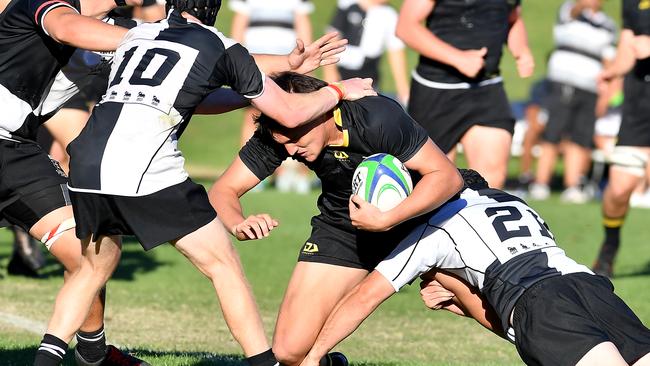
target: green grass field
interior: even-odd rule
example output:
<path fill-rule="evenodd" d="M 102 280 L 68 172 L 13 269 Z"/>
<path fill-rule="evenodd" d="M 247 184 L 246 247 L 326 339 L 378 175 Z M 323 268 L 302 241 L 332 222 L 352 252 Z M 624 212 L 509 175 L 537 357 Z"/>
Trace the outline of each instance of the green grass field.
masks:
<path fill-rule="evenodd" d="M 168 245 L 145 253 L 137 243 L 127 241 L 119 268 L 109 284 L 106 326 L 109 340 L 133 351 L 155 365 L 242 365 L 239 346 L 232 339 L 222 318 L 211 285 L 181 256 Z M 489 333 L 472 320 L 460 318 L 447 313 L 424 310 L 415 286 L 396 295 L 385 304 L 353 335 L 337 348 L 357 364 L 392 365 L 521 365 L 513 346 Z M 255 293 L 270 337 L 278 307 L 299 250 L 309 232 L 309 219 L 315 212 L 316 195 L 296 196 L 267 191 L 246 196 L 244 204 L 247 213 L 269 212 L 280 220 L 281 226 L 267 239 L 256 242 L 236 243 Z M 62 282 L 62 269 L 51 257 L 41 279 L 35 280 L 5 275 L 11 249 L 11 239 L 7 230 L 0 230 L 0 365 L 29 365 L 42 335 L 7 321 L 10 315 L 44 324 L 51 313 L 54 298 Z M 623 232 L 624 245 L 618 260 L 614 282 L 618 294 L 628 302 L 646 324 L 650 324 L 650 253 L 648 246 L 650 211 L 633 209 Z M 180 143 L 188 162 L 197 176 L 213 176 L 225 168 L 236 152 L 241 118 L 240 111 L 220 116 L 195 118 Z M 551 201 L 532 204 L 550 225 L 558 240 L 572 258 L 587 264 L 592 262 L 602 237 L 598 204 L 564 205 L 555 196 Z M 511 58 L 505 57 L 502 67 L 508 93 L 512 99 L 525 99 L 530 82 L 544 74 L 543 58 L 551 47 L 552 26 L 560 0 L 524 2 L 524 16 L 528 26 L 531 45 L 539 67 L 531 80 L 518 80 Z M 319 34 L 332 14 L 334 1 L 318 0 L 313 18 L 315 33 Z M 218 27 L 227 34 L 231 15 L 224 9 L 218 21 Z M 619 1 L 608 1 L 605 8 L 618 19 Z M 392 91 L 391 79 L 386 76 L 383 90 Z M 409 62 L 413 66 L 417 57 L 410 51 Z M 69 356 L 65 364 L 73 365 Z"/>
<path fill-rule="evenodd" d="M 240 364 L 239 348 L 232 339 L 222 318 L 211 285 L 180 255 L 168 244 L 146 254 L 136 242 L 127 242 L 117 273 L 109 283 L 106 325 L 109 340 L 129 348 L 155 365 L 217 365 Z M 354 334 L 337 348 L 351 357 L 355 364 L 410 365 L 515 365 L 521 364 L 513 346 L 488 332 L 472 320 L 445 313 L 426 310 L 419 299 L 417 286 L 413 286 L 391 298 Z M 299 250 L 309 232 L 309 217 L 313 214 L 316 195 L 297 196 L 269 191 L 249 194 L 243 203 L 247 212 L 268 212 L 279 219 L 281 226 L 268 238 L 260 241 L 236 243 L 257 299 L 270 337 L 279 304 Z M 44 323 L 50 314 L 55 295 L 62 282 L 60 266 L 51 259 L 42 279 L 36 280 L 4 275 L 0 284 L 0 365 L 30 365 L 32 355 L 41 335 L 23 330 L 3 322 L 4 314 L 12 314 Z M 614 283 L 618 292 L 647 325 L 650 321 L 650 293 L 647 289 L 650 278 L 650 254 L 647 247 L 649 211 L 633 209 L 623 232 L 624 245 L 618 261 Z M 547 221 L 560 243 L 570 256 L 588 265 L 593 261 L 601 236 L 598 204 L 566 205 L 555 199 L 533 205 Z M 0 236 L 0 273 L 4 274 L 10 251 L 9 236 L 4 230 Z"/>

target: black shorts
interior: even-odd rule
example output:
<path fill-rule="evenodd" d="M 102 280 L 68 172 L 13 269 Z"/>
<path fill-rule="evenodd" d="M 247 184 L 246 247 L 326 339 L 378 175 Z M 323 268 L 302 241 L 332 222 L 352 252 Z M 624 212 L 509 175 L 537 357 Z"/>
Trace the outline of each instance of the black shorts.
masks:
<path fill-rule="evenodd" d="M 501 128 L 513 134 L 515 121 L 502 83 L 467 89 L 436 89 L 423 85 L 412 79 L 408 109 L 408 113 L 421 125 L 425 128 L 433 141 L 446 153 L 451 151 L 470 128 L 475 125 Z"/>
<path fill-rule="evenodd" d="M 622 120 L 617 141 L 618 146 L 650 147 L 650 102 L 650 82 L 646 82 L 632 75 L 628 75 L 625 79 L 624 86 L 624 93 L 625 99 L 623 103 Z"/>
<path fill-rule="evenodd" d="M 8 224 L 17 225 L 27 231 L 44 216 L 56 209 L 70 205 L 70 201 L 66 185 L 67 178 L 57 162 L 52 160 L 48 155 L 37 143 L 28 141 L 16 142 L 0 139 L 0 219 L 4 227 Z"/>
<path fill-rule="evenodd" d="M 596 119 L 595 110 L 598 94 L 573 87 L 565 84 L 554 82 L 549 82 L 549 92 L 546 106 L 549 113 L 548 122 L 545 127 L 542 138 L 546 141 L 557 145 L 561 140 L 566 139 L 584 147 L 590 148 L 594 145 L 593 141 Z"/>
<path fill-rule="evenodd" d="M 201 186 L 188 179 L 184 182 L 145 196 L 131 197 L 70 191 L 76 223 L 76 234 L 78 238 L 83 239 L 91 235 L 94 241 L 98 236 L 119 235 L 135 235 L 145 250 L 151 249 L 159 245 L 182 237 L 193 232 L 209 223 L 216 218 L 216 213 L 210 204 L 205 189 Z"/>
<path fill-rule="evenodd" d="M 344 230 L 334 225 L 324 222 L 317 217 L 312 219 L 312 233 L 300 250 L 298 261 L 323 263 L 352 268 L 364 269 L 370 271 L 374 269 L 378 263 L 385 259 L 410 230 L 409 229 L 417 225 L 416 220 L 412 220 L 388 232 L 378 233 Z"/>
<path fill-rule="evenodd" d="M 75 109 L 88 112 L 90 110 L 90 106 L 95 105 L 105 93 L 108 85 L 108 74 L 104 72 L 97 75 L 92 75 L 88 76 L 86 81 L 80 87 L 79 91 L 68 100 L 62 107 L 63 108 Z"/>
<path fill-rule="evenodd" d="M 613 286 L 607 278 L 586 273 L 578 273 L 553 277 L 541 281 L 529 288 L 516 303 L 513 318 L 517 350 L 526 365 L 543 365 L 563 366 L 575 365 L 590 349 L 603 342 L 613 342 L 625 360 L 630 364 L 650 352 L 650 332 L 627 305 L 613 291 Z"/>

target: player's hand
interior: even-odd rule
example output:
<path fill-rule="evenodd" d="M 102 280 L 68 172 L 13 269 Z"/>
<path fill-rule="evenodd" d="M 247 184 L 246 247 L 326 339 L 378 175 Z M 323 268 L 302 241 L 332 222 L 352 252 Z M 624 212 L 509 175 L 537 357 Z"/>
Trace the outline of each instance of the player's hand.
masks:
<path fill-rule="evenodd" d="M 377 95 L 376 91 L 372 88 L 372 84 L 373 80 L 370 78 L 350 78 L 337 83 L 343 93 L 343 99 L 350 101 L 356 100 L 368 96 L 375 96 Z"/>
<path fill-rule="evenodd" d="M 278 221 L 274 219 L 268 214 L 249 215 L 244 221 L 236 225 L 231 229 L 231 233 L 240 241 L 249 240 L 261 239 L 269 236 L 270 232 L 279 225 Z"/>
<path fill-rule="evenodd" d="M 461 51 L 462 54 L 454 66 L 463 74 L 468 77 L 473 78 L 477 76 L 480 71 L 484 68 L 485 64 L 485 57 L 487 53 L 487 49 L 488 48 L 484 47 L 478 50 L 467 50 Z"/>
<path fill-rule="evenodd" d="M 452 299 L 454 298 L 455 294 L 444 287 L 437 281 L 434 279 L 423 279 L 420 285 L 421 288 L 420 293 L 422 300 L 427 307 L 433 310 L 437 310 L 445 308 L 452 304 Z"/>
<path fill-rule="evenodd" d="M 633 46 L 635 57 L 637 59 L 644 59 L 650 57 L 650 36 L 646 35 L 637 35 L 639 36 L 634 36 L 634 40 L 632 44 Z"/>
<path fill-rule="evenodd" d="M 386 217 L 385 213 L 380 211 L 377 207 L 365 201 L 359 195 L 352 195 L 349 201 L 349 208 L 351 221 L 352 225 L 358 229 L 368 231 L 375 232 L 388 231 L 391 227 L 386 221 Z"/>
<path fill-rule="evenodd" d="M 516 65 L 518 73 L 521 78 L 527 78 L 533 75 L 535 64 L 533 56 L 530 50 L 526 50 L 519 55 L 516 59 Z"/>
<path fill-rule="evenodd" d="M 338 62 L 339 58 L 337 55 L 344 51 L 347 43 L 347 39 L 340 39 L 338 32 L 330 32 L 309 45 L 305 46 L 303 40 L 296 39 L 296 46 L 288 56 L 288 61 L 291 71 L 299 73 L 306 74 L 321 66 L 332 64 Z"/>

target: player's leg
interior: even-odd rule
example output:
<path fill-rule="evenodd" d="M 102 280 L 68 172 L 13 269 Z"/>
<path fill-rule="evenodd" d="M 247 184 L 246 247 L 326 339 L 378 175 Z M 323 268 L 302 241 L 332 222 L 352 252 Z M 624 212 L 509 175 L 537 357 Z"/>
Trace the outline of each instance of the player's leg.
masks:
<path fill-rule="evenodd" d="M 576 366 L 627 366 L 628 364 L 623 358 L 616 347 L 612 342 L 604 342 L 597 345 L 587 352 L 576 364 Z"/>
<path fill-rule="evenodd" d="M 512 136 L 510 132 L 502 128 L 474 125 L 464 134 L 461 140 L 468 162 L 469 168 L 477 171 L 486 179 L 491 187 L 496 188 L 500 188 L 504 186 L 507 173 L 507 163 L 509 158 Z"/>
<path fill-rule="evenodd" d="M 284 365 L 298 365 L 311 348 L 321 328 L 338 301 L 363 279 L 368 274 L 366 270 L 320 263 L 302 261 L 297 263 L 292 275 L 279 312 L 273 339 L 273 349 L 279 361 Z"/>
<path fill-rule="evenodd" d="M 634 366 L 650 366 L 650 353 L 648 353 L 637 361 L 632 364 Z"/>
<path fill-rule="evenodd" d="M 538 159 L 534 182 L 530 189 L 531 197 L 532 199 L 541 200 L 547 199 L 550 194 L 550 189 L 549 187 L 553 174 L 558 155 L 558 145 L 547 141 L 542 141 L 540 144 L 540 155 Z"/>
<path fill-rule="evenodd" d="M 637 148 L 617 146 L 612 155 L 614 163 L 610 170 L 610 176 L 608 184 L 603 194 L 602 214 L 605 237 L 594 267 L 594 271 L 605 276 L 611 276 L 613 272 L 612 266 L 620 244 L 620 231 L 624 223 L 625 217 L 629 209 L 629 203 L 630 197 L 635 188 L 643 178 L 645 172 L 644 166 L 647 162 L 647 158 L 650 153 L 650 148 Z M 630 162 L 637 162 L 633 167 Z"/>
<path fill-rule="evenodd" d="M 591 149 L 582 146 L 571 141 L 567 141 L 564 146 L 564 181 L 565 191 L 563 192 L 562 199 L 569 202 L 578 203 L 586 202 L 588 198 L 581 189 L 580 185 L 583 178 L 586 174 L 589 167 L 591 153 Z"/>
<path fill-rule="evenodd" d="M 219 299 L 224 318 L 233 336 L 241 346 L 247 358 L 262 354 L 270 349 L 264 331 L 262 322 L 250 287 L 244 275 L 238 254 L 232 245 L 223 226 L 217 217 L 213 221 L 193 232 L 173 242 L 175 248 L 191 261 L 212 283 Z"/>
<path fill-rule="evenodd" d="M 68 344 L 77 330 L 81 327 L 85 320 L 92 304 L 98 293 L 113 272 L 119 260 L 121 249 L 121 238 L 114 236 L 100 236 L 96 242 L 91 242 L 89 237 L 81 241 L 82 249 L 82 254 L 78 270 L 70 275 L 57 296 L 53 314 L 49 321 L 47 331 L 39 348 L 35 360 L 35 365 L 58 365 L 65 353 Z"/>

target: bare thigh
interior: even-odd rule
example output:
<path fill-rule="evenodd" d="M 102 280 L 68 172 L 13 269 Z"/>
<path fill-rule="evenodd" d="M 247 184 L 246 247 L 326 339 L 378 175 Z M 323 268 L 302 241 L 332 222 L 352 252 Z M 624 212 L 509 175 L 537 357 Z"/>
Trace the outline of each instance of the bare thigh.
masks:
<path fill-rule="evenodd" d="M 274 335 L 273 349 L 279 360 L 285 364 L 299 363 L 311 348 L 326 319 L 340 299 L 363 279 L 369 273 L 365 270 L 311 262 L 298 262 L 291 277 L 285 296 L 280 309 Z"/>
<path fill-rule="evenodd" d="M 628 365 L 621 355 L 619 351 L 612 342 L 604 342 L 597 345 L 587 352 L 575 366 L 626 366 Z"/>
<path fill-rule="evenodd" d="M 469 168 L 476 170 L 486 179 L 491 187 L 498 188 L 503 187 L 507 172 L 507 164 L 510 153 L 510 148 L 512 140 L 512 135 L 507 131 L 500 128 L 474 125 L 461 137 L 461 142 L 468 161 Z"/>

